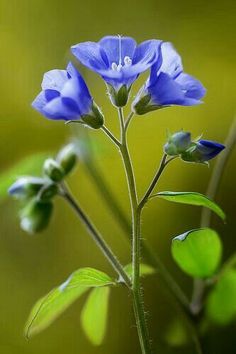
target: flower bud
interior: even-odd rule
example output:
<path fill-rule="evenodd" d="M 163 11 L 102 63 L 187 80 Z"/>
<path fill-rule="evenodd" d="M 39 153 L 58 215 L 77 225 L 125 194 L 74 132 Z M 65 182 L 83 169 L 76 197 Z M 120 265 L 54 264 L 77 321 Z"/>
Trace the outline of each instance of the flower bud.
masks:
<path fill-rule="evenodd" d="M 104 118 L 102 113 L 98 106 L 93 102 L 92 104 L 90 113 L 81 116 L 83 122 L 90 127 L 94 129 L 98 129 L 102 127 L 104 123 Z"/>
<path fill-rule="evenodd" d="M 60 151 L 57 156 L 57 159 L 56 159 L 59 164 L 63 169 L 66 175 L 67 174 L 71 172 L 71 171 L 74 167 L 77 161 L 78 156 L 75 145 L 74 144 L 71 144 L 67 145 L 63 148 Z"/>
<path fill-rule="evenodd" d="M 114 106 L 117 107 L 124 107 L 127 103 L 129 96 L 129 94 L 130 88 L 129 88 L 125 85 L 121 86 L 117 92 L 112 85 L 107 85 L 108 89 L 108 93 L 111 101 Z"/>
<path fill-rule="evenodd" d="M 42 202 L 46 202 L 51 200 L 54 196 L 58 194 L 58 185 L 53 183 L 48 183 L 50 184 L 47 184 L 41 188 L 37 196 L 37 199 Z"/>
<path fill-rule="evenodd" d="M 164 149 L 165 153 L 171 156 L 179 155 L 180 154 L 184 152 L 190 147 L 191 143 L 191 135 L 189 132 L 185 132 L 181 131 L 172 135 L 168 138 L 168 142 L 165 144 Z"/>
<path fill-rule="evenodd" d="M 36 195 L 43 186 L 45 183 L 45 179 L 37 177 L 28 176 L 24 176 L 19 178 L 16 182 L 12 184 L 8 191 L 10 195 L 14 196 L 18 199 L 26 199 Z"/>
<path fill-rule="evenodd" d="M 59 182 L 63 179 L 64 175 L 64 172 L 60 165 L 54 159 L 50 158 L 46 160 L 43 167 L 43 170 L 46 176 L 48 176 L 51 180 L 55 182 Z"/>
<path fill-rule="evenodd" d="M 184 161 L 191 162 L 202 163 L 206 162 L 210 160 L 219 154 L 225 147 L 225 146 L 219 143 L 211 141 L 203 140 L 199 140 L 198 142 L 194 143 L 192 143 L 192 146 L 183 153 L 182 152 L 181 157 Z"/>
<path fill-rule="evenodd" d="M 46 203 L 33 199 L 22 211 L 20 215 L 21 223 L 21 228 L 25 231 L 31 234 L 33 234 L 41 231 L 47 227 L 50 220 L 52 214 L 53 206 L 51 202 L 46 202 Z"/>

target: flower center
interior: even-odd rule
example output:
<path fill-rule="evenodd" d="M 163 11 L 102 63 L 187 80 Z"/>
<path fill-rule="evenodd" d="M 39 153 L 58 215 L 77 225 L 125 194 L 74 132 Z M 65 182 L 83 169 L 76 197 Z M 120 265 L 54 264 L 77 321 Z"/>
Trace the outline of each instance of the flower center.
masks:
<path fill-rule="evenodd" d="M 114 61 L 111 65 L 112 70 L 116 71 L 120 71 L 123 67 L 127 67 L 132 65 L 132 60 L 129 56 L 125 56 L 122 65 L 122 38 L 119 34 L 118 36 L 119 40 L 119 51 L 118 56 L 119 54 L 119 60 L 118 64 L 115 62 Z"/>

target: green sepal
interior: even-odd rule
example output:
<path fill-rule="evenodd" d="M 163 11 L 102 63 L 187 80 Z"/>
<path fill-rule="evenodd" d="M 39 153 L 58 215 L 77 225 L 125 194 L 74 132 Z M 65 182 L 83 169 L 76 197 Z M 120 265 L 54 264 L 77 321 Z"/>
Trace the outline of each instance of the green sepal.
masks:
<path fill-rule="evenodd" d="M 113 86 L 108 84 L 107 86 L 108 88 L 108 93 L 112 103 L 115 107 L 123 107 L 127 104 L 131 87 L 127 88 L 127 86 L 125 85 L 121 86 L 119 90 L 117 91 L 115 90 Z"/>
<path fill-rule="evenodd" d="M 138 115 L 143 115 L 156 110 L 163 108 L 162 106 L 152 104 L 151 101 L 151 95 L 149 94 L 142 96 L 136 104 L 132 106 L 132 111 Z"/>
<path fill-rule="evenodd" d="M 92 105 L 91 111 L 90 113 L 81 117 L 83 122 L 88 126 L 94 129 L 98 129 L 102 127 L 104 123 L 104 117 L 101 111 L 94 101 Z"/>

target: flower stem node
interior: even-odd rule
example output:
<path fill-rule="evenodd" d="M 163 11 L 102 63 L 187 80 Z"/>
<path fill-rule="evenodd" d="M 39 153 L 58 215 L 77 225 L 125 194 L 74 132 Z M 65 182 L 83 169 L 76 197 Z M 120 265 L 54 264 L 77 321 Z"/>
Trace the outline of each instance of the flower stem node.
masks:
<path fill-rule="evenodd" d="M 96 129 L 98 129 L 102 127 L 104 123 L 104 117 L 99 107 L 93 102 L 90 113 L 86 114 L 81 117 L 84 123 L 91 128 Z"/>
<path fill-rule="evenodd" d="M 126 85 L 122 85 L 117 91 L 112 85 L 107 84 L 108 89 L 108 93 L 111 101 L 114 106 L 119 108 L 123 107 L 127 104 L 129 96 L 130 88 L 129 89 Z"/>
<path fill-rule="evenodd" d="M 44 178 L 28 176 L 24 176 L 19 178 L 16 182 L 12 184 L 8 191 L 10 195 L 14 196 L 17 199 L 27 199 L 36 195 L 43 186 L 45 182 Z"/>
<path fill-rule="evenodd" d="M 64 171 L 65 175 L 69 174 L 73 169 L 75 166 L 77 161 L 78 155 L 76 151 L 76 148 L 74 144 L 68 144 L 70 145 L 66 145 L 58 154 L 56 160 Z"/>
<path fill-rule="evenodd" d="M 33 199 L 30 203 L 25 206 L 20 215 L 21 221 L 21 228 L 25 231 L 32 234 L 39 232 L 46 228 L 50 220 L 53 208 L 53 206 L 51 202 L 42 202 L 35 199 Z"/>
<path fill-rule="evenodd" d="M 63 178 L 65 174 L 64 171 L 57 161 L 51 158 L 48 158 L 44 163 L 43 170 L 46 176 L 50 178 L 53 182 L 60 182 Z"/>
<path fill-rule="evenodd" d="M 191 133 L 182 131 L 178 132 L 173 134 L 174 135 L 169 135 L 168 140 L 164 147 L 164 150 L 166 154 L 172 156 L 176 156 L 180 154 L 185 152 L 191 145 Z"/>

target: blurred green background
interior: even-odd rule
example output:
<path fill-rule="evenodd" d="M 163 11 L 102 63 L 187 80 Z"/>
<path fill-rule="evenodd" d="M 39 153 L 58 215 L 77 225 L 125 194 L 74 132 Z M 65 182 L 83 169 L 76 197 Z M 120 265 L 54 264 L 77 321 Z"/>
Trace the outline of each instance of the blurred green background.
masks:
<path fill-rule="evenodd" d="M 133 121 L 129 135 L 130 149 L 134 160 L 139 192 L 143 192 L 148 183 L 161 156 L 167 128 L 173 131 L 183 128 L 192 131 L 193 135 L 204 133 L 205 138 L 223 142 L 235 113 L 235 103 L 236 5 L 234 0 L 165 1 L 153 0 L 122 0 L 118 2 L 87 0 L 0 0 L 0 96 L 1 100 L 0 137 L 0 170 L 2 174 L 20 159 L 34 153 L 56 151 L 74 135 L 73 127 L 45 119 L 31 108 L 30 103 L 39 91 L 43 73 L 54 68 L 64 68 L 70 56 L 69 49 L 72 44 L 87 40 L 97 40 L 107 34 L 118 34 L 130 35 L 141 41 L 150 38 L 157 38 L 173 42 L 182 56 L 186 71 L 201 80 L 208 90 L 204 105 L 190 108 L 176 107 L 153 113 Z M 93 347 L 87 340 L 81 330 L 79 318 L 80 310 L 84 299 L 80 300 L 46 331 L 29 341 L 23 337 L 23 328 L 30 309 L 37 299 L 59 284 L 74 270 L 83 266 L 93 266 L 112 274 L 110 267 L 96 248 L 71 210 L 61 200 L 57 201 L 53 220 L 46 231 L 34 237 L 26 234 L 20 230 L 17 215 L 17 203 L 2 198 L 0 206 L 0 280 L 1 284 L 0 301 L 0 352 L 6 354 L 63 354 L 127 354 L 139 352 L 130 299 L 124 289 L 116 289 L 112 292 L 108 331 L 104 345 L 98 348 Z M 169 204 L 164 201 L 152 201 L 144 213 L 143 235 L 150 243 L 189 295 L 191 291 L 191 279 L 183 275 L 171 259 L 170 242 L 173 236 L 199 226 L 200 208 Z M 115 249 L 124 263 L 129 263 L 129 252 L 120 227 L 102 200 L 87 171 L 81 164 L 69 180 L 71 188 L 106 239 Z M 177 329 L 181 330 L 181 320 L 172 301 L 156 275 L 144 281 L 145 299 L 149 314 L 149 323 L 155 347 L 160 349 L 159 353 L 185 353 L 183 349 L 172 348 L 166 340 L 168 328 L 172 320 L 180 321 Z M 100 132 L 89 131 L 91 138 L 95 139 L 96 159 L 105 176 L 107 183 L 113 190 L 124 210 L 129 213 L 127 190 L 119 156 L 114 148 Z M 236 248 L 235 237 L 236 222 L 235 213 L 235 157 L 235 152 L 231 158 L 216 198 L 228 215 L 228 223 L 224 225 L 214 218 L 212 223 L 222 235 L 225 259 Z M 160 190 L 189 190 L 205 192 L 214 163 L 209 167 L 186 164 L 177 161 L 168 169 L 160 184 Z M 236 342 L 235 325 L 225 328 L 213 328 L 204 340 L 205 353 L 235 353 Z M 107 125 L 117 133 L 117 117 L 106 96 L 104 83 L 92 73 L 82 69 L 93 95 L 105 114 Z M 186 349 L 186 354 L 194 353 L 193 347 Z"/>

